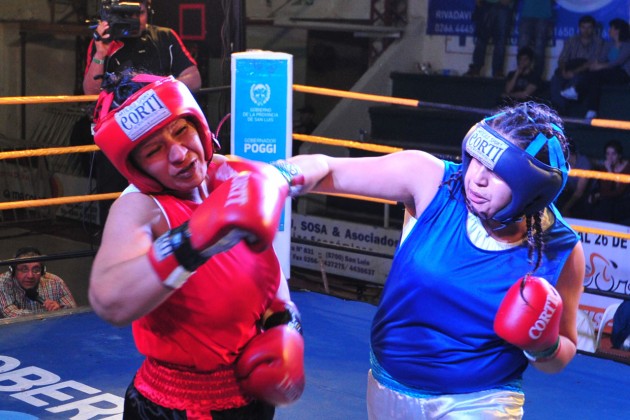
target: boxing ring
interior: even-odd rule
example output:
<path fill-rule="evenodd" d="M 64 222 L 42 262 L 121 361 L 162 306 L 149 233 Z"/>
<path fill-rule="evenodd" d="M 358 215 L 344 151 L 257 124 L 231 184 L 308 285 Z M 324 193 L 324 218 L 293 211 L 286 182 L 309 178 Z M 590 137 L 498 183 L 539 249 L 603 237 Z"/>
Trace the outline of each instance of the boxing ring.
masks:
<path fill-rule="evenodd" d="M 0 420 L 38 419 L 118 419 L 124 392 L 142 359 L 134 347 L 130 329 L 113 327 L 101 320 L 90 310 L 70 314 L 1 325 L 0 364 Z M 313 292 L 293 290 L 292 297 L 302 312 L 304 322 L 306 387 L 301 399 L 291 406 L 277 408 L 276 419 L 363 420 L 367 418 L 365 403 L 366 377 L 369 366 L 369 328 L 376 306 L 363 302 L 349 301 Z M 567 418 L 596 419 L 619 418 L 622 413 L 630 412 L 630 401 L 625 395 L 630 383 L 630 366 L 599 358 L 578 354 L 561 375 L 546 375 L 530 367 L 525 374 L 525 419 Z M 18 417 L 16 413 L 24 413 L 33 417 Z M 37 379 L 43 384 L 33 385 Z"/>
<path fill-rule="evenodd" d="M 122 410 L 122 396 L 142 360 L 133 343 L 130 327 L 116 328 L 102 321 L 87 307 L 74 310 L 14 320 L 0 320 L 0 419 L 118 419 Z M 276 419 L 363 419 L 367 417 L 365 403 L 366 377 L 369 366 L 369 329 L 376 307 L 369 303 L 342 299 L 293 287 L 292 296 L 302 313 L 306 346 L 305 355 L 307 385 L 302 398 L 293 405 L 278 408 Z M 621 413 L 630 412 L 630 401 L 624 396 L 630 382 L 630 365 L 580 352 L 561 375 L 546 375 L 532 368 L 526 371 L 524 385 L 526 395 L 525 419 L 564 418 L 597 419 L 619 417 Z M 294 91 L 408 106 L 447 107 L 455 112 L 490 113 L 483 110 L 434 104 L 411 100 L 294 85 Z M 56 197 L 0 203 L 0 210 L 54 206 L 63 204 L 115 199 L 120 193 Z M 295 140 L 352 148 L 380 153 L 391 153 L 402 149 L 349 140 L 294 134 Z M 99 149 L 95 146 L 74 146 L 0 152 L 0 160 L 74 153 L 90 153 Z M 68 96 L 64 97 L 38 97 L 0 98 L 0 105 L 59 102 L 94 101 L 97 96 Z M 591 171 L 571 170 L 570 175 L 630 183 L 630 176 Z M 630 234 L 574 225 L 575 231 L 630 239 Z M 630 130 L 630 122 L 594 119 L 589 123 L 594 126 Z M 93 251 L 80 250 L 75 253 L 49 254 L 46 259 L 79 258 L 93 255 Z"/>

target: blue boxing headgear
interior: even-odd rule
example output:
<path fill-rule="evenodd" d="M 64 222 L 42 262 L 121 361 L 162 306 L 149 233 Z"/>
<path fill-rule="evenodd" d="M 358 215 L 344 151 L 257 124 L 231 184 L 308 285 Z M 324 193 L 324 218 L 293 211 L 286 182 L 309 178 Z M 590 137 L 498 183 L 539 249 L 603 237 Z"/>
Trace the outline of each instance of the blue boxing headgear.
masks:
<path fill-rule="evenodd" d="M 486 123 L 495 116 L 483 120 L 470 129 L 463 141 L 462 147 L 463 174 L 466 174 L 471 158 L 475 158 L 487 168 L 491 170 L 507 183 L 511 190 L 513 200 L 494 215 L 493 219 L 504 224 L 518 220 L 522 216 L 530 216 L 542 210 L 553 202 L 561 192 L 567 180 L 569 166 L 564 156 L 560 142 L 556 136 L 548 137 L 541 133 L 524 150 L 509 141 Z M 534 156 L 547 144 L 550 163 L 548 166 Z M 560 127 L 552 124 L 554 130 L 562 133 Z"/>

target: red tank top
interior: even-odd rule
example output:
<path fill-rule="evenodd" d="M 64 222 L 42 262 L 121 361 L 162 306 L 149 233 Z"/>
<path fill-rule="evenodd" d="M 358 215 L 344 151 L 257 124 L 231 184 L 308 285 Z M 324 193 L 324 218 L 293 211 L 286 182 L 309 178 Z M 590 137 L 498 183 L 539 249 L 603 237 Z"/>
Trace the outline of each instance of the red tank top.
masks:
<path fill-rule="evenodd" d="M 279 286 L 280 268 L 275 252 L 271 248 L 259 254 L 252 253 L 242 241 L 230 250 L 212 257 L 194 273 L 182 287 L 173 293 L 169 299 L 149 314 L 133 322 L 132 329 L 137 348 L 143 355 L 168 363 L 186 366 L 196 370 L 209 371 L 232 364 L 242 348 L 258 331 L 257 323 L 275 295 Z M 189 219 L 198 204 L 167 195 L 157 195 L 153 198 L 160 204 L 171 228 L 177 227 Z"/>

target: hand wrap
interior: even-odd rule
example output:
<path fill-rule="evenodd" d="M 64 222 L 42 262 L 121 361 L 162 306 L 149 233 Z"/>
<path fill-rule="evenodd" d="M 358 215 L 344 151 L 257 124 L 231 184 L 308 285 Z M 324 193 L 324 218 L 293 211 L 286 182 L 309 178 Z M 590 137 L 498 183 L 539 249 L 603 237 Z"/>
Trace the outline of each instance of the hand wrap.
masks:
<path fill-rule="evenodd" d="M 304 187 L 305 179 L 303 174 L 298 166 L 289 162 L 285 160 L 278 160 L 270 163 L 279 171 L 289 184 L 289 195 L 292 197 L 299 195 L 302 191 Z"/>

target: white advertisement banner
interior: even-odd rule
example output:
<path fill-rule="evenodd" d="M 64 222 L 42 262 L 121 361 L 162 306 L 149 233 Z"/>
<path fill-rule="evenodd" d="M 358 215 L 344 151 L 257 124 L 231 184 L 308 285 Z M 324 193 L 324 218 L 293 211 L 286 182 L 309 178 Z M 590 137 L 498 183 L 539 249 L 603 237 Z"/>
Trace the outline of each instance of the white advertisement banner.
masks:
<path fill-rule="evenodd" d="M 391 266 L 391 261 L 400 240 L 400 230 L 377 227 L 313 216 L 294 214 L 292 224 L 291 264 L 297 267 L 315 270 L 376 283 L 383 284 Z"/>
<path fill-rule="evenodd" d="M 291 247 L 291 263 L 293 266 L 327 273 L 360 280 L 373 283 L 384 284 L 392 262 L 391 257 L 383 257 L 360 254 L 355 252 L 329 248 L 308 244 L 303 244 L 292 242 Z"/>
<path fill-rule="evenodd" d="M 599 291 L 610 292 L 630 296 L 630 277 L 629 240 L 611 235 L 579 232 L 581 238 L 584 251 L 586 267 L 584 283 L 585 288 Z M 571 225 L 604 230 L 626 234 L 630 233 L 630 227 L 596 221 L 566 218 L 567 222 Z"/>
<path fill-rule="evenodd" d="M 295 214 L 292 224 L 292 238 L 316 242 L 323 245 L 327 244 L 331 245 L 393 256 L 400 241 L 401 232 L 397 229 L 390 229 L 308 215 Z"/>
<path fill-rule="evenodd" d="M 617 236 L 594 233 L 578 232 L 581 238 L 585 257 L 585 274 L 584 283 L 585 291 L 582 295 L 579 307 L 591 324 L 591 334 L 603 327 L 607 333 L 611 333 L 611 325 L 610 321 L 602 325 L 603 314 L 609 306 L 620 303 L 624 295 L 630 296 L 630 262 L 628 258 L 629 240 Z M 571 226 L 604 230 L 626 234 L 630 233 L 630 227 L 602 222 L 588 220 L 565 218 Z M 619 298 L 605 296 L 589 293 L 589 291 L 619 294 Z M 583 340 L 578 343 L 578 349 L 586 351 L 595 351 L 583 345 L 590 340 Z M 582 338 L 586 337 L 584 326 L 578 327 Z"/>

